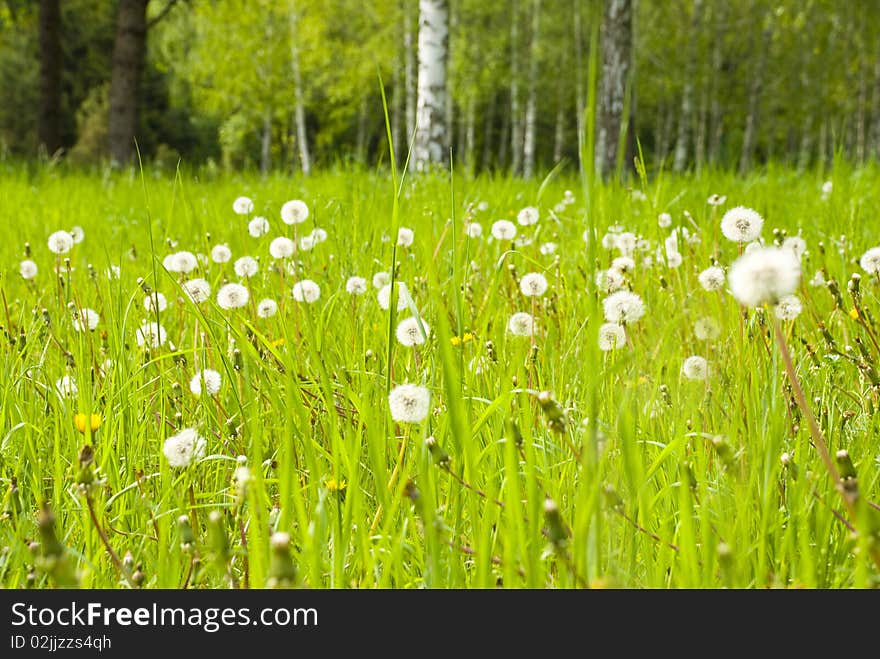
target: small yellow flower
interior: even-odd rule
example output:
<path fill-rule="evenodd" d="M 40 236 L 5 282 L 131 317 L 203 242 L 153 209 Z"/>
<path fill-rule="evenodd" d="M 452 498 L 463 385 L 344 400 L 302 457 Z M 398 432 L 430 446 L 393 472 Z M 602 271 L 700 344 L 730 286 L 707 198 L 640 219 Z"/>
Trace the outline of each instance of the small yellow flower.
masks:
<path fill-rule="evenodd" d="M 91 414 L 88 418 L 86 414 L 81 413 L 77 413 L 74 418 L 75 428 L 81 433 L 85 433 L 87 421 L 88 420 L 90 429 L 93 433 L 97 431 L 101 425 L 102 421 L 102 417 L 97 414 Z"/>
<path fill-rule="evenodd" d="M 345 490 L 347 486 L 347 482 L 343 479 L 338 482 L 335 478 L 331 478 L 324 482 L 329 492 L 341 492 Z"/>
<path fill-rule="evenodd" d="M 853 320 L 857 320 L 859 317 L 859 313 L 857 308 L 853 308 L 850 312 L 849 314 L 850 316 Z"/>
<path fill-rule="evenodd" d="M 450 338 L 450 343 L 454 346 L 458 346 L 473 341 L 475 338 L 473 334 L 467 331 L 462 337 L 454 336 Z"/>
<path fill-rule="evenodd" d="M 284 344 L 285 342 L 285 338 L 282 338 L 272 341 L 270 345 L 273 347 L 277 347 Z"/>

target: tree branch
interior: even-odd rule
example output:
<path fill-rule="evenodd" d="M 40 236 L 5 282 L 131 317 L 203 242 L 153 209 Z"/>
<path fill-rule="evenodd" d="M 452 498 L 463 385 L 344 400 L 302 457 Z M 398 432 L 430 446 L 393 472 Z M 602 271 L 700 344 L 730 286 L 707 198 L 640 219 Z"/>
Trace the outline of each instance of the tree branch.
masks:
<path fill-rule="evenodd" d="M 173 7 L 177 4 L 179 0 L 168 0 L 164 8 L 154 17 L 147 23 L 147 29 L 148 31 L 164 18 L 166 17 Z"/>

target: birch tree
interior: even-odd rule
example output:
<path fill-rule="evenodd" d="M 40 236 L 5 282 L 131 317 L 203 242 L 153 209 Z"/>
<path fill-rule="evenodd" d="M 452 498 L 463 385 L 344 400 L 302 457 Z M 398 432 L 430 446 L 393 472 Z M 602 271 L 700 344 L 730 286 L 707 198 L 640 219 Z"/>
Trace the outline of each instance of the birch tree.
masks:
<path fill-rule="evenodd" d="M 599 100 L 595 149 L 596 171 L 598 175 L 604 175 L 615 167 L 621 132 L 630 118 L 624 116 L 625 97 L 630 75 L 633 39 L 632 28 L 632 17 L 633 11 L 632 0 L 606 0 L 601 39 L 602 61 L 602 71 L 599 89 Z"/>
<path fill-rule="evenodd" d="M 447 105 L 448 13 L 448 0 L 420 0 L 419 11 L 417 105 L 416 133 L 413 160 L 417 172 L 425 170 L 431 165 L 442 165 L 448 162 L 449 131 L 446 123 Z"/>

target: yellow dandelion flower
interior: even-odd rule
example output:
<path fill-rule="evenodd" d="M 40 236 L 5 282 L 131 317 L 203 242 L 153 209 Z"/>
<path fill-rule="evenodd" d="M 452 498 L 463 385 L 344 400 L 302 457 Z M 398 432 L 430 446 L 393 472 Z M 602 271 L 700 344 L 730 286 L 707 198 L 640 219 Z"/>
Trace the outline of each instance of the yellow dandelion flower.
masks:
<path fill-rule="evenodd" d="M 325 481 L 325 484 L 329 492 L 341 492 L 345 490 L 347 486 L 347 483 L 344 478 L 338 481 L 334 478 L 332 478 Z"/>
<path fill-rule="evenodd" d="M 81 433 L 86 433 L 87 421 L 91 432 L 96 432 L 102 424 L 102 417 L 97 414 L 92 414 L 89 416 L 83 413 L 77 413 L 74 417 L 74 422 L 76 429 Z"/>
<path fill-rule="evenodd" d="M 284 344 L 285 342 L 285 338 L 282 338 L 272 341 L 270 345 L 273 347 L 277 347 Z"/>
<path fill-rule="evenodd" d="M 857 320 L 859 317 L 859 313 L 857 308 L 853 308 L 850 312 L 849 314 L 850 316 L 853 320 Z"/>

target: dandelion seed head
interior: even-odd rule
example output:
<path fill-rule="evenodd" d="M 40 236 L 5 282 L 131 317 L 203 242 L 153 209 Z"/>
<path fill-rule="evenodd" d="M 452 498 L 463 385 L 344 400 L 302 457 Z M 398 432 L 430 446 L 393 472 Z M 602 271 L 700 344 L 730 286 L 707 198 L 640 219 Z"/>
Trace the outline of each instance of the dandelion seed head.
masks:
<path fill-rule="evenodd" d="M 757 212 L 752 209 L 741 206 L 737 206 L 727 211 L 721 219 L 721 229 L 724 236 L 732 242 L 745 243 L 756 240 L 760 234 L 763 226 L 764 220 Z"/>
<path fill-rule="evenodd" d="M 38 269 L 36 263 L 30 259 L 21 261 L 19 268 L 19 271 L 22 278 L 28 280 L 33 279 L 37 275 Z"/>
<path fill-rule="evenodd" d="M 880 274 L 880 247 L 874 247 L 867 250 L 861 257 L 859 262 L 862 269 L 867 273 L 872 275 L 876 275 Z"/>
<path fill-rule="evenodd" d="M 630 291 L 621 290 L 613 293 L 604 299 L 602 303 L 605 318 L 608 322 L 620 324 L 630 324 L 636 322 L 644 316 L 645 312 L 645 307 L 641 297 L 637 294 Z"/>
<path fill-rule="evenodd" d="M 472 239 L 477 239 L 482 236 L 483 228 L 481 224 L 476 222 L 468 222 L 465 226 L 465 232 L 468 237 Z"/>
<path fill-rule="evenodd" d="M 352 276 L 347 279 L 345 287 L 347 292 L 352 295 L 363 295 L 367 290 L 367 283 L 364 277 Z"/>
<path fill-rule="evenodd" d="M 69 232 L 65 231 L 56 231 L 49 236 L 47 243 L 49 250 L 53 253 L 59 255 L 67 253 L 73 248 L 74 242 L 73 238 Z"/>
<path fill-rule="evenodd" d="M 409 383 L 396 386 L 390 392 L 388 397 L 391 416 L 394 421 L 402 423 L 419 423 L 424 420 L 430 409 L 430 391 L 425 387 Z"/>
<path fill-rule="evenodd" d="M 238 196 L 233 203 L 233 212 L 239 215 L 246 215 L 254 211 L 254 203 L 249 197 L 243 196 Z"/>
<path fill-rule="evenodd" d="M 406 308 L 411 300 L 408 288 L 404 282 L 396 281 L 395 285 L 397 292 L 397 312 Z M 377 292 L 377 300 L 380 306 L 384 310 L 388 310 L 390 306 L 391 292 L 391 284 L 387 283 Z"/>
<path fill-rule="evenodd" d="M 658 215 L 658 226 L 663 229 L 668 228 L 672 225 L 672 216 L 668 213 L 665 212 Z"/>
<path fill-rule="evenodd" d="M 138 346 L 142 348 L 153 349 L 158 348 L 165 344 L 167 338 L 167 334 L 164 328 L 156 322 L 148 322 L 141 325 L 136 331 L 136 339 Z"/>
<path fill-rule="evenodd" d="M 614 268 L 609 268 L 611 269 L 598 271 L 596 275 L 596 283 L 599 290 L 605 293 L 612 293 L 619 290 L 625 286 L 625 277 L 620 271 Z"/>
<path fill-rule="evenodd" d="M 553 242 L 547 242 L 540 245 L 539 250 L 541 254 L 546 256 L 554 254 L 557 251 L 558 247 L 557 243 Z"/>
<path fill-rule="evenodd" d="M 269 232 L 270 226 L 266 217 L 258 216 L 252 219 L 248 224 L 248 231 L 249 235 L 255 238 L 261 237 Z"/>
<path fill-rule="evenodd" d="M 90 308 L 82 308 L 73 312 L 73 327 L 77 332 L 94 331 L 99 323 L 100 317 L 97 312 Z"/>
<path fill-rule="evenodd" d="M 267 298 L 260 301 L 257 306 L 257 315 L 261 318 L 268 318 L 273 316 L 277 313 L 278 307 L 277 303 L 273 300 Z"/>
<path fill-rule="evenodd" d="M 56 390 L 60 396 L 72 398 L 78 394 L 78 388 L 73 378 L 66 375 L 56 380 L 55 384 Z"/>
<path fill-rule="evenodd" d="M 375 289 L 380 289 L 387 285 L 391 283 L 391 275 L 387 272 L 381 271 L 374 274 L 372 278 L 372 283 Z"/>
<path fill-rule="evenodd" d="M 536 332 L 536 322 L 534 317 L 530 314 L 526 312 L 516 312 L 509 317 L 508 326 L 508 332 L 515 336 L 528 337 L 533 336 Z"/>
<path fill-rule="evenodd" d="M 634 271 L 636 265 L 633 258 L 626 256 L 620 256 L 612 260 L 611 268 L 623 274 L 626 274 Z"/>
<path fill-rule="evenodd" d="M 196 396 L 201 396 L 203 392 L 209 396 L 213 396 L 219 393 L 222 383 L 222 376 L 218 371 L 210 369 L 204 369 L 194 375 L 189 384 L 190 392 Z"/>
<path fill-rule="evenodd" d="M 291 200 L 282 205 L 281 212 L 281 218 L 284 223 L 290 225 L 299 224 L 305 221 L 309 216 L 309 209 L 306 203 L 301 200 Z"/>
<path fill-rule="evenodd" d="M 413 230 L 405 227 L 401 227 L 398 229 L 397 244 L 400 246 L 405 248 L 409 247 L 413 244 L 414 238 L 414 234 Z"/>
<path fill-rule="evenodd" d="M 166 439 L 163 446 L 163 452 L 171 468 L 185 468 L 205 455 L 206 443 L 194 428 L 185 428 L 178 433 Z"/>
<path fill-rule="evenodd" d="M 616 323 L 604 323 L 599 327 L 598 340 L 599 348 L 603 351 L 611 351 L 623 347 L 626 342 L 626 338 L 625 329 L 620 325 Z"/>
<path fill-rule="evenodd" d="M 309 235 L 302 236 L 299 240 L 299 249 L 304 252 L 311 251 L 314 247 L 316 245 L 316 241 L 313 235 L 309 234 Z"/>
<path fill-rule="evenodd" d="M 800 260 L 806 252 L 807 245 L 805 240 L 799 236 L 791 236 L 784 239 L 782 246 L 783 249 L 790 249 Z"/>
<path fill-rule="evenodd" d="M 320 288 L 317 283 L 309 279 L 305 279 L 294 284 L 292 291 L 294 299 L 298 302 L 304 302 L 310 304 L 316 302 L 320 296 Z"/>
<path fill-rule="evenodd" d="M 494 238 L 498 240 L 513 240 L 517 234 L 516 226 L 511 222 L 507 220 L 498 220 L 492 224 L 491 233 Z"/>
<path fill-rule="evenodd" d="M 250 295 L 248 290 L 245 286 L 235 283 L 228 283 L 221 287 L 217 293 L 217 303 L 220 308 L 226 310 L 244 307 L 248 303 Z"/>
<path fill-rule="evenodd" d="M 698 280 L 701 286 L 707 291 L 716 291 L 722 289 L 726 282 L 726 277 L 722 268 L 716 266 L 712 266 L 702 271 L 698 276 Z"/>
<path fill-rule="evenodd" d="M 254 257 L 250 256 L 243 256 L 232 264 L 232 268 L 235 272 L 235 274 L 244 279 L 248 279 L 252 277 L 260 271 L 260 265 Z"/>
<path fill-rule="evenodd" d="M 211 293 L 211 286 L 204 278 L 196 278 L 187 281 L 182 284 L 182 288 L 184 292 L 191 301 L 196 304 L 200 304 L 210 299 Z"/>
<path fill-rule="evenodd" d="M 774 304 L 784 297 L 793 294 L 799 284 L 801 271 L 799 261 L 790 250 L 785 250 L 773 247 L 762 247 L 743 255 L 731 266 L 728 278 L 731 292 L 738 301 L 745 306 L 756 307 L 765 303 Z"/>
<path fill-rule="evenodd" d="M 708 205 L 717 206 L 723 205 L 726 201 L 726 196 L 716 194 L 712 194 L 707 200 Z"/>
<path fill-rule="evenodd" d="M 707 360 L 700 356 L 690 356 L 684 360 L 681 371 L 682 375 L 686 378 L 692 380 L 705 380 L 708 376 L 709 372 L 709 368 Z"/>
<path fill-rule="evenodd" d="M 146 311 L 153 313 L 160 312 L 160 313 L 165 311 L 167 307 L 167 298 L 160 292 L 155 291 L 144 297 L 143 304 Z"/>
<path fill-rule="evenodd" d="M 180 251 L 166 256 L 163 260 L 163 266 L 168 272 L 185 274 L 190 272 L 198 267 L 198 259 L 192 252 L 186 251 Z"/>
<path fill-rule="evenodd" d="M 803 309 L 802 303 L 798 297 L 794 295 L 787 295 L 780 299 L 775 306 L 774 311 L 777 318 L 784 321 L 789 321 L 793 320 L 799 316 Z"/>
<path fill-rule="evenodd" d="M 517 218 L 517 222 L 522 226 L 530 226 L 535 224 L 538 222 L 540 215 L 539 210 L 533 206 L 527 206 L 519 211 Z"/>
<path fill-rule="evenodd" d="M 430 336 L 430 327 L 425 321 L 413 316 L 400 321 L 396 329 L 396 335 L 397 339 L 401 345 L 409 347 L 416 345 L 421 345 L 425 343 L 427 337 Z M 424 336 L 421 329 L 421 328 L 424 328 Z"/>
<path fill-rule="evenodd" d="M 227 244 L 219 244 L 212 247 L 210 256 L 213 262 L 219 264 L 227 263 L 232 258 L 232 253 Z"/>
<path fill-rule="evenodd" d="M 714 317 L 700 317 L 694 324 L 694 333 L 698 340 L 707 341 L 716 339 L 720 334 L 721 329 L 719 323 Z"/>
<path fill-rule="evenodd" d="M 296 244 L 290 239 L 284 236 L 279 236 L 272 240 L 269 246 L 270 255 L 275 259 L 289 258 L 296 252 Z"/>
<path fill-rule="evenodd" d="M 533 272 L 523 275 L 520 281 L 520 288 L 522 293 L 528 297 L 540 297 L 547 291 L 548 285 L 546 277 L 542 273 Z"/>

